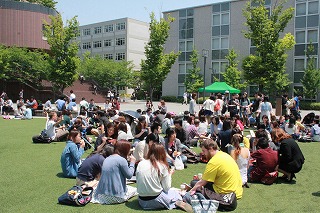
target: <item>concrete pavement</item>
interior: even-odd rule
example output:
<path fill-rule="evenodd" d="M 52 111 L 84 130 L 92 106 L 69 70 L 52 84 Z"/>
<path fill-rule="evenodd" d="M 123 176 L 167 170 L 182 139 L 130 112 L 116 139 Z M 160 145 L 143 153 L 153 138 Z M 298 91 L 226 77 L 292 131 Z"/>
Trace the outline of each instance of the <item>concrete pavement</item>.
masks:
<path fill-rule="evenodd" d="M 121 102 L 120 109 L 121 111 L 128 110 L 134 110 L 134 111 L 138 109 L 145 110 L 145 105 L 146 101 L 142 100 L 136 100 L 135 102 L 131 100 L 127 100 L 126 102 Z M 182 113 L 187 110 L 189 110 L 189 105 L 183 105 L 180 103 L 176 103 L 166 102 L 167 108 L 168 108 L 168 112 L 174 112 L 177 114 Z M 302 118 L 306 115 L 311 112 L 314 112 L 317 116 L 317 114 L 320 115 L 320 111 L 305 110 L 301 110 L 301 116 Z M 159 104 L 159 101 L 153 103 L 155 109 L 157 109 L 157 105 Z M 198 105 L 198 112 L 200 109 L 201 105 Z M 99 107 L 100 105 L 103 109 L 103 104 L 99 104 Z M 275 113 L 275 109 L 273 109 L 273 113 Z"/>

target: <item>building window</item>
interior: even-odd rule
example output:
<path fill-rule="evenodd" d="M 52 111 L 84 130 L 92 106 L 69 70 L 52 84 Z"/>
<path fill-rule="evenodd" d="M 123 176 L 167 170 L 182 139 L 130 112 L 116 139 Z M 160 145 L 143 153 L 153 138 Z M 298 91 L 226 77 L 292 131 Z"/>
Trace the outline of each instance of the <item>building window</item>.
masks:
<path fill-rule="evenodd" d="M 185 9 L 179 11 L 179 39 L 188 39 L 193 38 L 194 19 L 193 18 L 193 9 L 189 9 L 185 10 Z"/>
<path fill-rule="evenodd" d="M 94 34 L 100 34 L 101 32 L 101 26 L 99 27 L 95 27 L 94 30 Z"/>
<path fill-rule="evenodd" d="M 178 86 L 178 96 L 181 97 L 182 97 L 184 93 L 186 90 L 185 86 Z"/>
<path fill-rule="evenodd" d="M 224 60 L 226 61 L 213 61 L 212 64 L 212 75 L 217 79 L 219 79 L 219 81 L 224 81 L 224 79 L 222 73 L 225 72 L 228 65 L 228 61 Z M 212 80 L 213 82 L 213 79 Z"/>
<path fill-rule="evenodd" d="M 117 31 L 125 30 L 126 28 L 125 22 L 121 22 L 123 23 L 117 23 L 116 26 Z"/>
<path fill-rule="evenodd" d="M 84 42 L 82 45 L 82 49 L 91 49 L 91 42 Z"/>
<path fill-rule="evenodd" d="M 116 53 L 116 60 L 120 61 L 121 60 L 125 60 L 125 53 Z"/>
<path fill-rule="evenodd" d="M 102 47 L 101 42 L 102 41 L 94 41 L 93 43 L 93 47 L 96 48 L 101 48 Z"/>
<path fill-rule="evenodd" d="M 104 40 L 104 47 L 108 47 L 112 46 L 112 40 L 110 39 L 106 40 Z"/>
<path fill-rule="evenodd" d="M 83 36 L 91 35 L 91 30 L 89 29 L 83 29 Z"/>
<path fill-rule="evenodd" d="M 193 40 L 180 40 L 179 43 L 179 50 L 181 53 L 179 56 L 179 61 L 190 61 L 190 56 L 192 55 L 193 47 Z"/>
<path fill-rule="evenodd" d="M 104 54 L 104 58 L 109 60 L 113 60 L 113 54 L 111 53 L 106 53 L 108 54 Z"/>
<path fill-rule="evenodd" d="M 116 41 L 116 46 L 120 46 L 125 45 L 125 38 L 117 38 Z"/>
<path fill-rule="evenodd" d="M 105 33 L 109 32 L 113 32 L 114 31 L 114 27 L 113 24 L 109 24 L 111 25 L 106 25 L 104 28 L 104 32 L 107 32 Z"/>

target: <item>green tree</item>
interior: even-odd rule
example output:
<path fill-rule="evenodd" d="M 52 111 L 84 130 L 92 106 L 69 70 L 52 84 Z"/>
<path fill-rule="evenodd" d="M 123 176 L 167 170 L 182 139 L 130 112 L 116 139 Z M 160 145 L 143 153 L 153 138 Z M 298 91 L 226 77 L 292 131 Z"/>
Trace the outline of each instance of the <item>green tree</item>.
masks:
<path fill-rule="evenodd" d="M 187 73 L 185 83 L 186 89 L 186 91 L 189 93 L 198 92 L 198 89 L 202 87 L 203 87 L 204 83 L 203 82 L 203 77 L 200 73 L 200 69 L 201 70 L 198 66 L 197 67 L 199 59 L 199 55 L 197 50 L 193 49 L 192 53 L 190 56 L 190 60 L 192 63 L 192 68 L 188 70 L 188 75 Z"/>
<path fill-rule="evenodd" d="M 24 83 L 29 82 L 38 84 L 41 79 L 45 79 L 47 72 L 48 63 L 47 62 L 47 54 L 41 52 L 35 51 L 31 51 L 25 48 L 11 47 L 7 47 L 0 45 L 0 69 L 1 71 L 0 75 L 0 79 L 6 79 L 17 80 Z"/>
<path fill-rule="evenodd" d="M 163 17 L 158 22 L 155 18 L 154 12 L 150 16 L 151 19 L 149 28 L 150 32 L 150 39 L 145 47 L 145 51 L 146 59 L 141 61 L 141 78 L 143 82 L 149 93 L 151 99 L 152 99 L 154 90 L 161 88 L 162 84 L 179 54 L 174 53 L 173 51 L 167 54 L 164 54 L 164 46 L 167 39 L 169 35 L 170 23 L 174 21 L 174 17 L 168 16 L 166 21 Z"/>
<path fill-rule="evenodd" d="M 105 59 L 98 55 L 91 57 L 89 52 L 84 54 L 84 57 L 80 64 L 78 71 L 79 73 L 83 74 L 86 78 L 91 79 L 98 83 L 98 85 L 104 88 L 110 88 L 110 89 L 128 86 L 129 87 L 133 86 L 130 83 L 133 76 L 133 67 L 132 62 L 122 61 L 117 62 L 112 60 Z"/>
<path fill-rule="evenodd" d="M 303 86 L 303 93 L 307 99 L 308 98 L 313 99 L 318 94 L 318 90 L 320 87 L 320 70 L 316 68 L 316 60 L 314 56 L 315 55 L 314 46 L 311 44 L 309 44 L 306 52 L 307 60 L 307 66 L 305 70 L 303 78 L 300 80 Z"/>
<path fill-rule="evenodd" d="M 60 14 L 56 16 L 50 16 L 51 22 L 50 24 L 45 21 L 45 27 L 44 34 L 50 47 L 50 56 L 48 60 L 50 65 L 50 70 L 48 78 L 53 85 L 54 89 L 63 93 L 64 89 L 72 84 L 77 79 L 77 75 L 76 70 L 78 65 L 80 61 L 77 56 L 78 50 L 78 43 L 74 41 L 78 34 L 78 28 L 79 24 L 75 16 L 74 18 L 67 20 L 66 26 L 63 26 L 62 18 Z"/>
<path fill-rule="evenodd" d="M 284 10 L 283 9 L 284 0 L 281 0 L 272 8 L 270 16 L 268 11 L 265 7 L 265 0 L 254 0 L 255 5 L 253 6 L 248 2 L 244 11 L 244 15 L 247 20 L 245 24 L 248 28 L 244 33 L 245 38 L 251 39 L 251 41 L 256 47 L 256 51 L 254 55 L 250 55 L 243 60 L 242 67 L 244 71 L 244 78 L 251 84 L 257 84 L 260 90 L 269 93 L 273 93 L 280 92 L 288 88 L 290 82 L 286 73 L 285 65 L 287 57 L 286 52 L 295 45 L 294 38 L 290 33 L 284 34 L 284 38 L 280 39 L 280 35 L 284 30 L 288 23 L 292 18 L 294 9 L 291 7 Z"/>
<path fill-rule="evenodd" d="M 247 85 L 244 83 L 242 83 L 241 74 L 242 74 L 240 70 L 238 69 L 238 65 L 239 61 L 235 59 L 238 57 L 238 56 L 234 49 L 231 49 L 226 57 L 225 57 L 228 61 L 229 62 L 227 68 L 226 66 L 226 71 L 222 73 L 226 83 L 231 86 L 240 90 L 241 90 L 245 89 Z"/>
<path fill-rule="evenodd" d="M 56 1 L 50 0 L 27 0 L 27 2 L 34 3 L 36 3 L 50 8 L 55 9 L 55 7 L 57 3 Z M 22 1 L 20 0 L 14 0 L 17 1 Z"/>

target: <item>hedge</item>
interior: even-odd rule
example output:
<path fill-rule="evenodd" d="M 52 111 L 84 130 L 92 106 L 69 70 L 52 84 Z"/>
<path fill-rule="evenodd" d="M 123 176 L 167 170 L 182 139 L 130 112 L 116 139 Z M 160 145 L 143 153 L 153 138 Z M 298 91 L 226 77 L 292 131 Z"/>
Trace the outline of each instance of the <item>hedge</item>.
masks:
<path fill-rule="evenodd" d="M 311 102 L 301 101 L 300 104 L 300 109 L 303 110 L 320 110 L 320 102 Z"/>

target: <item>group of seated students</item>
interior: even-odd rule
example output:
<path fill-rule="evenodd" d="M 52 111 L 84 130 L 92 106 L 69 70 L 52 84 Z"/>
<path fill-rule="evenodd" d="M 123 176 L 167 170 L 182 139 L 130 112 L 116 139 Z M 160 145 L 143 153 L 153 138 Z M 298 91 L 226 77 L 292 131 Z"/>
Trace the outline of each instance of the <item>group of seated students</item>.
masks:
<path fill-rule="evenodd" d="M 226 116 L 215 116 L 210 119 L 209 125 L 204 116 L 197 117 L 191 114 L 185 113 L 183 119 L 177 118 L 162 112 L 149 113 L 143 112 L 136 122 L 121 113 L 117 114 L 113 111 L 96 111 L 91 118 L 86 118 L 83 112 L 81 118 L 76 118 L 69 129 L 68 142 L 61 156 L 61 165 L 64 176 L 75 178 L 78 185 L 86 184 L 95 188 L 92 203 L 110 204 L 121 203 L 138 194 L 139 205 L 144 209 L 157 209 L 161 208 L 170 209 L 177 207 L 186 207 L 193 195 L 199 193 L 199 189 L 203 186 L 211 190 L 211 193 L 224 194 L 234 192 L 237 199 L 242 198 L 242 187 L 249 187 L 248 182 L 259 182 L 269 174 L 275 171 L 283 173 L 282 179 L 290 182 L 302 168 L 304 157 L 293 136 L 284 130 L 287 124 L 282 123 L 281 116 L 278 122 L 272 121 L 270 126 L 268 119 L 262 119 L 263 123 L 259 124 L 255 136 L 250 139 L 243 136 L 243 126 L 239 117 L 230 118 Z M 183 150 L 196 145 L 201 140 L 202 153 L 208 158 L 208 163 L 202 179 L 194 185 L 190 192 L 184 196 L 171 189 L 171 178 L 174 172 L 170 168 L 176 158 L 180 156 L 186 167 L 187 158 L 183 155 Z M 84 152 L 85 144 L 81 136 L 83 132 L 96 134 L 95 150 L 81 163 L 81 157 Z M 320 133 L 319 118 L 315 116 L 310 127 L 310 131 L 314 136 Z M 126 186 L 126 180 L 130 179 L 136 172 L 137 187 Z M 166 127 L 165 137 L 160 136 L 161 127 Z M 210 199 L 209 195 L 201 192 L 204 199 Z M 231 183 L 226 183 L 224 179 L 233 177 Z M 53 120 L 57 121 L 57 114 Z M 133 147 L 136 149 L 130 154 Z"/>

